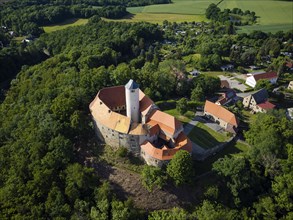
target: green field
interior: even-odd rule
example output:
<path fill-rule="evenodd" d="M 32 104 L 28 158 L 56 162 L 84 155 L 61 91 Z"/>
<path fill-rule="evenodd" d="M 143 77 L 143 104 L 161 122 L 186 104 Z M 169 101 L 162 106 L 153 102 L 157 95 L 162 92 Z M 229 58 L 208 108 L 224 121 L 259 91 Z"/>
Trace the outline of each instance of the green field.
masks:
<path fill-rule="evenodd" d="M 48 33 L 53 32 L 55 31 L 64 29 L 68 27 L 82 25 L 86 24 L 88 21 L 88 19 L 69 19 L 61 23 L 59 23 L 55 25 L 45 26 L 43 27 L 45 32 Z"/>
<path fill-rule="evenodd" d="M 293 2 L 286 1 L 266 0 L 225 0 L 218 6 L 222 9 L 228 8 L 232 9 L 237 7 L 242 9 L 243 11 L 248 10 L 255 11 L 257 16 L 259 17 L 257 20 L 257 24 L 252 26 L 246 26 L 242 28 L 239 32 L 251 32 L 254 30 L 260 30 L 266 32 L 275 32 L 283 30 L 284 31 L 293 29 Z"/>
<path fill-rule="evenodd" d="M 206 149 L 212 148 L 221 143 L 221 142 L 225 142 L 228 138 L 224 135 L 217 132 L 213 130 L 207 126 L 201 123 L 198 123 L 192 130 L 189 134 L 188 136 L 193 142 Z"/>
<path fill-rule="evenodd" d="M 182 22 L 205 21 L 207 20 L 204 15 L 199 15 L 179 14 L 169 14 L 143 13 L 137 12 L 139 13 L 131 14 L 126 16 L 122 19 L 109 19 L 103 18 L 103 20 L 110 21 L 129 22 L 139 22 L 143 21 L 158 24 L 162 24 L 164 20 L 168 20 L 170 22 Z"/>
<path fill-rule="evenodd" d="M 254 30 L 259 30 L 267 32 L 276 32 L 281 30 L 285 31 L 293 29 L 293 2 L 286 1 L 266 0 L 225 0 L 218 5 L 222 9 L 228 8 L 232 9 L 236 7 L 240 8 L 244 11 L 246 10 L 255 11 L 258 17 L 256 25 L 250 26 L 245 26 L 240 28 L 239 32 L 251 32 Z M 135 22 L 144 21 L 161 24 L 164 20 L 168 20 L 172 22 L 195 21 L 199 22 L 202 21 L 206 21 L 204 14 L 207 7 L 212 3 L 217 3 L 221 0 L 173 0 L 172 4 L 151 5 L 139 7 L 132 7 L 126 8 L 132 15 L 118 21 Z"/>

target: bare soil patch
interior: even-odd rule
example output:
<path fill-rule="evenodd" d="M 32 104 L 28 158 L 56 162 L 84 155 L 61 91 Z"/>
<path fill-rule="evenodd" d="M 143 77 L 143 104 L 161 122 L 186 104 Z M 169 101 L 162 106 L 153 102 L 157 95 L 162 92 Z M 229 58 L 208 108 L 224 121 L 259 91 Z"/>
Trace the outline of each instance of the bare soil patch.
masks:
<path fill-rule="evenodd" d="M 119 199 L 124 200 L 130 198 L 133 200 L 135 207 L 149 211 L 165 209 L 170 209 L 174 207 L 185 207 L 183 208 L 193 207 L 201 201 L 206 188 L 211 185 L 215 184 L 218 180 L 213 172 L 209 172 L 197 177 L 193 181 L 192 186 L 186 185 L 180 187 L 176 187 L 171 183 L 169 183 L 161 189 L 156 188 L 151 192 L 147 191 L 143 186 L 141 181 L 140 174 L 132 171 L 122 166 L 114 165 L 110 165 L 104 161 L 97 160 L 92 151 L 90 144 L 88 147 L 80 148 L 78 150 L 79 162 L 89 167 L 93 167 L 96 171 L 98 176 L 103 180 L 109 181 L 113 191 Z"/>

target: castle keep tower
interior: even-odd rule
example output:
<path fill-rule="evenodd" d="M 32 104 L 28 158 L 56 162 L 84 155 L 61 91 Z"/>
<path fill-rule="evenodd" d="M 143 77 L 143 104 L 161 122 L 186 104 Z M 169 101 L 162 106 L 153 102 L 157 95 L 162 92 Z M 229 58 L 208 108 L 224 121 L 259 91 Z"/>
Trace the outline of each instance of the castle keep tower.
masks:
<path fill-rule="evenodd" d="M 126 109 L 127 117 L 129 117 L 132 121 L 137 123 L 140 121 L 139 102 L 139 85 L 136 83 L 131 79 L 125 86 L 125 91 L 126 105 Z"/>

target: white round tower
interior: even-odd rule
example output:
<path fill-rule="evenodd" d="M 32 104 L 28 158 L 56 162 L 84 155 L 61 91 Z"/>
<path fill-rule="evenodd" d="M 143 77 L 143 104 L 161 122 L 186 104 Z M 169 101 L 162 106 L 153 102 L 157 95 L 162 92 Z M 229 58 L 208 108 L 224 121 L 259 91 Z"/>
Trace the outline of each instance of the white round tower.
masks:
<path fill-rule="evenodd" d="M 126 107 L 127 117 L 128 117 L 134 122 L 138 122 L 140 121 L 139 102 L 139 85 L 132 80 L 131 78 L 128 83 L 125 86 Z"/>

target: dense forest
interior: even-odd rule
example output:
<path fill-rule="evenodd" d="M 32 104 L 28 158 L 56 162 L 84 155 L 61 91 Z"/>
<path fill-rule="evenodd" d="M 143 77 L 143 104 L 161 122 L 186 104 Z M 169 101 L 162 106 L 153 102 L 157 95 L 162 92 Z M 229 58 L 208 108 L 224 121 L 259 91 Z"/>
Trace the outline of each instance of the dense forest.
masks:
<path fill-rule="evenodd" d="M 233 24 L 213 22 L 206 24 L 185 23 L 181 24 L 164 22 L 163 26 L 146 23 L 131 23 L 104 22 L 99 16 L 121 16 L 126 12 L 125 6 L 158 3 L 168 3 L 164 1 L 120 1 L 118 6 L 116 1 L 37 1 L 41 5 L 36 6 L 34 1 L 20 1 L 14 8 L 9 4 L 0 13 L 1 24 L 15 30 L 20 34 L 33 34 L 39 37 L 27 44 L 18 44 L 5 28 L 0 28 L 0 83 L 11 78 L 17 73 L 0 107 L 0 219 L 171 219 L 293 219 L 293 195 L 292 172 L 293 142 L 293 123 L 287 119 L 284 111 L 278 110 L 256 116 L 255 120 L 244 134 L 244 138 L 253 147 L 241 156 L 225 156 L 213 164 L 212 171 L 219 180 L 215 185 L 209 185 L 197 204 L 191 204 L 187 207 L 153 211 L 136 209 L 131 199 L 121 200 L 116 196 L 108 182 L 103 180 L 93 167 L 85 166 L 81 151 L 85 149 L 96 149 L 100 147 L 96 139 L 88 107 L 98 90 L 106 86 L 123 85 L 131 78 L 140 84 L 141 89 L 154 100 L 178 99 L 183 97 L 195 101 L 195 105 L 213 95 L 220 87 L 219 79 L 204 75 L 191 79 L 186 78 L 186 66 L 191 64 L 199 69 L 208 69 L 217 70 L 228 59 L 234 63 L 239 71 L 244 71 L 243 66 L 267 61 L 269 55 L 271 62 L 267 69 L 277 70 L 281 78 L 284 71 L 284 63 L 288 58 L 280 55 L 281 51 L 292 51 L 292 31 L 287 33 L 280 32 L 273 34 L 256 31 L 250 34 L 236 34 Z M 40 25 L 53 23 L 72 17 L 90 17 L 88 24 L 50 33 L 43 33 Z M 145 186 L 150 190 L 157 185 L 162 186 L 178 165 L 174 161 L 167 169 L 159 170 L 145 168 L 143 173 L 153 174 L 155 184 Z M 201 56 L 196 60 L 181 58 L 195 53 Z M 179 188 L 182 183 L 180 178 L 174 182 Z M 191 29 L 196 27 L 201 34 L 197 34 Z M 177 34 L 178 30 L 187 32 L 183 35 Z M 96 8 L 91 5 L 97 5 L 104 8 Z"/>

